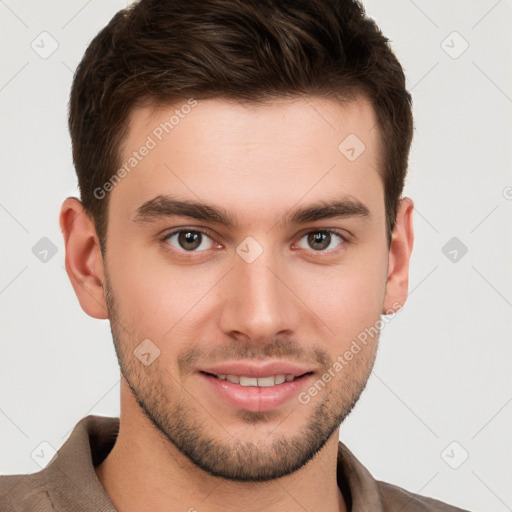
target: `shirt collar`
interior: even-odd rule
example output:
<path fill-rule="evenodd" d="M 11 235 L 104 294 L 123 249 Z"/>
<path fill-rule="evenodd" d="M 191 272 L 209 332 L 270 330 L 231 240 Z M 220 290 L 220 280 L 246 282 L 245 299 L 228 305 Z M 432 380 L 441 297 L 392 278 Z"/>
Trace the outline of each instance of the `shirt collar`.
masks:
<path fill-rule="evenodd" d="M 57 453 L 44 471 L 50 497 L 57 510 L 77 510 L 107 512 L 115 512 L 115 508 L 97 477 L 94 467 L 101 463 L 113 447 L 119 431 L 119 418 L 89 415 L 78 422 L 70 436 Z M 377 482 L 372 476 L 343 443 L 339 442 L 337 460 L 337 482 L 347 504 L 347 510 L 354 512 L 381 512 L 383 509 Z"/>

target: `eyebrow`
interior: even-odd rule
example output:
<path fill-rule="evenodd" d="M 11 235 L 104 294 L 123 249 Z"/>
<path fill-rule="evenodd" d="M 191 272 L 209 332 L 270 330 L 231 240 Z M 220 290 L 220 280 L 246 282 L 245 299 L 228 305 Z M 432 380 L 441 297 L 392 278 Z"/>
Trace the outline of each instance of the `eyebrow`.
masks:
<path fill-rule="evenodd" d="M 179 216 L 190 217 L 199 220 L 220 223 L 229 226 L 235 225 L 235 220 L 225 209 L 215 206 L 188 200 L 179 200 L 170 196 L 159 195 L 147 201 L 137 208 L 134 223 L 149 222 L 163 218 L 174 216 Z"/>
<path fill-rule="evenodd" d="M 236 224 L 236 219 L 222 207 L 215 206 L 204 203 L 187 200 L 180 200 L 167 195 L 159 195 L 143 203 L 136 211 L 134 222 L 139 223 L 145 223 L 173 216 L 188 217 L 203 221 L 217 223 L 232 227 Z M 344 218 L 355 217 L 370 218 L 370 212 L 368 207 L 358 200 L 349 195 L 339 199 L 330 201 L 326 200 L 290 211 L 281 218 L 277 224 L 281 225 L 292 224 L 299 224 L 333 218 Z"/>

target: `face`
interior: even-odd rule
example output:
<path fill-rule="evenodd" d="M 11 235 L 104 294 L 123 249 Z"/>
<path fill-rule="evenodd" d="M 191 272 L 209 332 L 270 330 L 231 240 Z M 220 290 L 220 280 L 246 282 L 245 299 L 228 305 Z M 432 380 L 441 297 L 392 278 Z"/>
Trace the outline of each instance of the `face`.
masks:
<path fill-rule="evenodd" d="M 309 461 L 336 432 L 364 389 L 375 358 L 378 334 L 361 343 L 361 334 L 376 326 L 385 308 L 388 267 L 384 198 L 375 114 L 370 104 L 361 98 L 343 104 L 325 99 L 277 99 L 264 105 L 244 105 L 222 99 L 191 101 L 163 108 L 147 107 L 134 110 L 121 159 L 127 170 L 110 191 L 109 216 L 104 266 L 109 317 L 122 372 L 144 414 L 184 454 L 207 473 L 231 479 L 261 481 L 289 474 Z"/>

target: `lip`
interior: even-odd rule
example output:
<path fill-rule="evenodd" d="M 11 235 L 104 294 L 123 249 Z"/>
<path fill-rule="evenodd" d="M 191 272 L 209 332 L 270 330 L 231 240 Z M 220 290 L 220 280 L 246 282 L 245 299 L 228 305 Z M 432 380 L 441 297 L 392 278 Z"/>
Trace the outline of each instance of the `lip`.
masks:
<path fill-rule="evenodd" d="M 298 395 L 311 381 L 315 377 L 312 370 L 293 363 L 281 362 L 271 362 L 262 364 L 246 363 L 237 362 L 215 365 L 215 367 L 201 368 L 198 375 L 215 396 L 235 409 L 253 412 L 267 412 L 278 408 L 295 399 Z M 294 375 L 301 376 L 291 381 L 269 387 L 245 386 L 217 378 L 209 374 L 220 374 L 244 376 L 257 378 L 272 375 Z"/>
<path fill-rule="evenodd" d="M 293 375 L 298 376 L 313 371 L 312 368 L 303 366 L 298 364 L 284 361 L 271 361 L 259 364 L 252 362 L 229 362 L 220 364 L 213 366 L 201 367 L 200 371 L 217 375 L 221 374 L 228 375 L 234 375 L 260 378 L 272 375 Z"/>

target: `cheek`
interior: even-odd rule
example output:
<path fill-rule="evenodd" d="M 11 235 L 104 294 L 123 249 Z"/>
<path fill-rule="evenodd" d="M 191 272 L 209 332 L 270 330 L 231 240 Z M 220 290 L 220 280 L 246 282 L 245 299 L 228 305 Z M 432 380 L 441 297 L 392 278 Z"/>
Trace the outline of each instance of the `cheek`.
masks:
<path fill-rule="evenodd" d="M 385 251 L 377 257 L 377 250 L 370 257 L 363 254 L 358 255 L 348 264 L 329 269 L 316 269 L 310 273 L 302 271 L 300 282 L 300 296 L 305 298 L 305 302 L 311 309 L 335 335 L 337 341 L 351 339 L 375 323 L 380 317 L 384 303 L 387 262 L 387 257 Z"/>
<path fill-rule="evenodd" d="M 118 308 L 119 320 L 131 332 L 134 339 L 152 339 L 163 346 L 171 339 L 176 338 L 176 333 L 181 332 L 185 325 L 184 319 L 193 318 L 195 309 L 201 309 L 201 299 L 214 287 L 216 274 L 206 267 L 200 268 L 195 266 L 173 267 L 162 256 L 153 258 L 141 257 L 145 250 L 128 250 L 122 255 L 112 253 L 111 261 L 119 261 L 123 263 L 113 268 L 108 268 L 109 280 Z"/>

